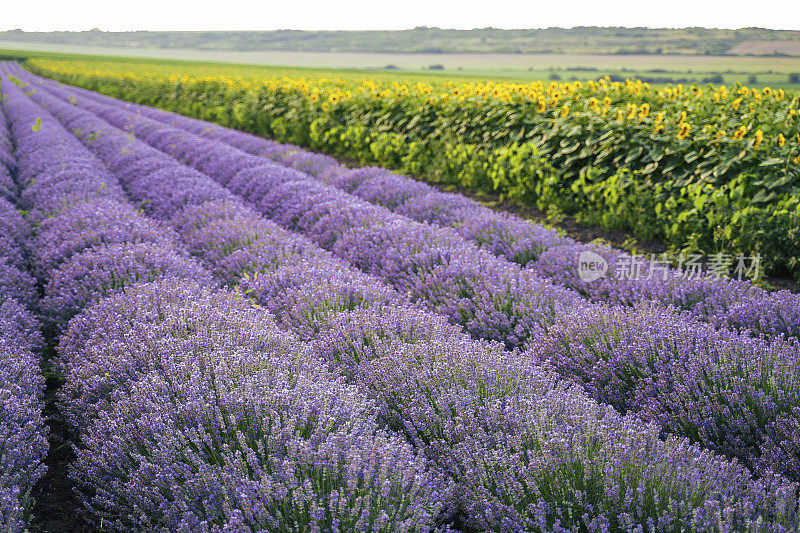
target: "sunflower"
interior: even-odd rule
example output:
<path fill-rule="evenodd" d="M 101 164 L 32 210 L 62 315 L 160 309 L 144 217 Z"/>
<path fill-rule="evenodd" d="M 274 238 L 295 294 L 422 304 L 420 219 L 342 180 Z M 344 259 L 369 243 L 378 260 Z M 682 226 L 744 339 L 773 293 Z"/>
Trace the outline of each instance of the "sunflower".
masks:
<path fill-rule="evenodd" d="M 737 139 L 736 140 L 744 138 L 747 132 L 747 128 L 744 124 L 738 128 L 733 137 L 733 139 Z"/>
<path fill-rule="evenodd" d="M 639 114 L 638 114 L 640 122 L 646 118 L 649 114 L 650 110 L 650 108 L 649 104 L 645 103 L 644 102 L 639 109 Z"/>
<path fill-rule="evenodd" d="M 753 146 L 754 149 L 757 149 L 763 141 L 763 136 L 764 136 L 763 132 L 760 129 L 755 132 L 755 140 Z"/>
<path fill-rule="evenodd" d="M 679 130 L 676 136 L 680 140 L 685 139 L 689 134 L 691 129 L 691 125 L 685 122 L 681 122 L 679 125 Z"/>
<path fill-rule="evenodd" d="M 660 134 L 664 132 L 665 128 L 665 126 L 661 123 L 657 123 L 653 131 L 653 134 Z"/>
<path fill-rule="evenodd" d="M 779 147 L 783 147 L 785 144 L 786 140 L 783 134 L 781 133 L 779 133 L 778 138 L 778 145 Z"/>
<path fill-rule="evenodd" d="M 566 117 L 569 113 L 570 109 L 568 105 L 563 105 L 561 109 L 560 116 L 561 118 Z"/>
<path fill-rule="evenodd" d="M 329 102 L 332 104 L 335 104 L 339 102 L 340 98 L 338 94 L 334 93 L 335 94 L 331 94 L 329 98 Z"/>

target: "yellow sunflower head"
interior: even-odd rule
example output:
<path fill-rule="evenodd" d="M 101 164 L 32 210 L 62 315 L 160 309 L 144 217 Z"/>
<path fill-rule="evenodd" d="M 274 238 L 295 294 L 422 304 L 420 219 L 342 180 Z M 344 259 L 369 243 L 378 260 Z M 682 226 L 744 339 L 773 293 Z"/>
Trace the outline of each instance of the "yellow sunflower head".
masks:
<path fill-rule="evenodd" d="M 763 131 L 759 129 L 759 130 L 756 131 L 754 135 L 755 139 L 753 144 L 753 148 L 758 148 L 763 141 L 763 135 L 764 137 Z"/>

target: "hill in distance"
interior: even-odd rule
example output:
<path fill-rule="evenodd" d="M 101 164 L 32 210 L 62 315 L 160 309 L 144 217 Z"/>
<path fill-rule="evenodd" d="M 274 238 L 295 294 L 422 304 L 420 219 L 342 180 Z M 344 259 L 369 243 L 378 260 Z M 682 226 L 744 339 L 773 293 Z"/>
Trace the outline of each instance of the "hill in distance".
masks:
<path fill-rule="evenodd" d="M 800 56 L 800 31 L 747 28 L 735 30 L 701 28 L 663 29 L 611 27 L 589 27 L 504 30 L 491 28 L 464 30 L 443 29 L 432 27 L 418 27 L 410 30 L 392 31 L 304 31 L 294 30 L 217 32 L 151 31 L 107 32 L 96 29 L 78 32 L 28 32 L 17 30 L 0 32 L 0 40 L 6 41 L 108 47 L 250 51 L 266 50 L 320 52 L 480 53 L 625 54 L 738 55 L 769 55 Z"/>

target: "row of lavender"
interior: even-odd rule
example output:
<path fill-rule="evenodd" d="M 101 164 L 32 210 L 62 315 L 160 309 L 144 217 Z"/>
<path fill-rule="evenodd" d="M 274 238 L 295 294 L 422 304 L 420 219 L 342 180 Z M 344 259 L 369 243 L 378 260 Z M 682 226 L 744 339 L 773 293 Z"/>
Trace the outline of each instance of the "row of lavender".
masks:
<path fill-rule="evenodd" d="M 657 432 L 629 417 L 625 419 L 587 399 L 580 390 L 558 382 L 554 376 L 486 344 L 472 341 L 428 314 L 407 309 L 374 307 L 326 317 L 321 332 L 312 336 L 314 351 L 339 368 L 378 404 L 384 424 L 398 428 L 463 482 L 460 487 L 462 504 L 477 527 L 511 530 L 525 528 L 588 525 L 627 528 L 652 520 L 664 529 L 718 525 L 720 519 L 731 528 L 769 528 L 772 521 L 792 528 L 796 502 L 791 485 L 766 491 L 767 479 L 753 485 L 746 470 L 720 461 L 678 440 L 658 441 Z M 260 239 L 250 240 L 242 226 L 229 235 L 227 221 L 250 214 L 225 202 L 183 209 L 191 216 L 181 225 L 182 215 L 175 217 L 175 226 L 190 232 L 210 228 L 203 241 L 194 241 L 196 254 L 208 254 L 210 266 L 249 248 L 261 249 Z M 159 211 L 174 198 L 194 198 L 206 186 L 169 165 L 168 159 L 151 157 L 152 168 L 130 182 L 153 194 L 144 207 L 167 218 L 169 210 Z M 142 146 L 126 146 L 117 131 L 98 120 L 93 126 L 73 110 L 50 99 L 43 101 L 72 127 L 81 130 L 81 138 L 99 154 L 141 153 Z M 85 322 L 98 325 L 95 335 L 108 340 L 107 330 L 114 331 L 120 318 L 104 322 L 94 317 Z M 89 358 L 101 366 L 86 374 L 93 378 L 114 365 L 106 363 L 110 354 L 103 352 Z M 185 457 L 170 456 L 176 463 L 165 465 L 172 472 L 188 462 Z M 198 494 L 182 491 L 179 500 L 184 507 Z M 115 438 L 112 448 L 129 450 L 123 439 Z M 577 474 L 587 469 L 600 476 L 588 480 Z M 137 407 L 126 403 L 128 411 L 117 411 L 116 421 Z M 534 449 L 540 453 L 535 466 L 528 463 Z M 258 228 L 260 219 L 238 218 Z M 767 523 L 749 523 L 755 515 L 767 519 Z M 235 432 L 224 435 L 247 449 L 237 438 Z M 162 165 L 171 170 L 165 175 L 158 172 Z M 142 429 L 133 440 L 140 446 Z M 110 432 L 103 435 L 110 439 L 119 433 Z M 130 436 L 123 423 L 121 435 Z M 177 177 L 165 184 L 165 176 Z M 762 512 L 771 509 L 769 518 Z"/>
<path fill-rule="evenodd" d="M 327 372 L 293 336 L 278 328 L 270 315 L 234 293 L 214 290 L 210 274 L 176 248 L 177 235 L 131 208 L 114 176 L 68 132 L 16 87 L 4 84 L 5 106 L 12 120 L 32 219 L 41 223 L 34 238 L 35 262 L 46 283 L 42 308 L 60 339 L 58 350 L 66 383 L 60 394 L 66 417 L 80 433 L 80 444 L 72 475 L 92 519 L 112 529 L 273 529 L 287 523 L 303 529 L 331 529 L 338 522 L 344 529 L 399 530 L 426 529 L 438 515 L 440 485 L 408 445 L 377 427 L 373 405 Z M 196 193 L 184 196 L 185 204 L 220 199 Z M 153 497 L 153 484 L 163 488 L 163 498 Z M 166 201 L 182 202 L 171 195 Z"/>
<path fill-rule="evenodd" d="M 132 111 L 195 134 L 224 143 L 251 154 L 268 157 L 283 165 L 302 171 L 303 175 L 291 174 L 286 177 L 290 181 L 318 179 L 351 194 L 415 220 L 453 229 L 462 237 L 493 253 L 518 263 L 563 286 L 573 289 L 593 301 L 632 305 L 642 301 L 654 301 L 675 306 L 711 323 L 741 330 L 750 330 L 771 335 L 783 333 L 795 337 L 800 336 L 800 296 L 784 291 L 769 293 L 746 282 L 723 280 L 685 279 L 679 270 L 664 270 L 645 261 L 635 277 L 606 276 L 591 282 L 583 281 L 578 274 L 578 258 L 582 252 L 591 251 L 603 256 L 612 272 L 624 261 L 623 254 L 606 246 L 577 243 L 568 238 L 559 236 L 555 231 L 506 214 L 497 213 L 460 195 L 441 193 L 427 184 L 374 167 L 351 170 L 340 165 L 332 158 L 306 151 L 294 146 L 276 143 L 248 134 L 220 127 L 210 123 L 139 105 L 124 103 Z M 72 93 L 99 103 L 120 105 L 119 101 L 83 89 L 71 88 Z M 207 160 L 204 169 L 213 175 L 217 170 L 214 165 L 229 165 L 230 158 Z M 38 83 L 55 86 L 53 81 L 32 77 Z"/>
<path fill-rule="evenodd" d="M 24 521 L 32 506 L 31 490 L 46 469 L 42 462 L 48 450 L 47 431 L 42 418 L 44 381 L 38 366 L 43 342 L 38 322 L 34 314 L 38 298 L 34 280 L 27 272 L 27 258 L 24 252 L 31 227 L 13 204 L 18 200 L 18 189 L 13 176 L 16 172 L 16 162 L 4 114 L 0 110 L 0 421 L 0 526 L 0 530 L 13 532 L 24 530 Z"/>
<path fill-rule="evenodd" d="M 663 310 L 648 308 L 611 308 L 578 303 L 554 310 L 546 327 L 525 333 L 525 358 L 539 361 L 580 384 L 596 399 L 616 407 L 621 413 L 634 412 L 646 420 L 657 422 L 664 430 L 691 438 L 709 448 L 737 458 L 759 472 L 771 469 L 796 479 L 800 458 L 796 444 L 800 435 L 798 378 L 800 374 L 800 349 L 795 341 L 756 339 Z M 181 145 L 188 164 L 218 155 L 209 142 L 184 134 L 144 119 L 138 119 L 145 138 L 172 151 Z M 337 195 L 335 201 L 317 206 L 304 202 L 311 212 L 334 213 L 332 229 L 329 218 L 321 218 L 308 234 L 337 237 L 342 225 L 355 224 L 354 235 L 368 231 L 346 216 L 355 212 L 342 207 L 343 196 Z M 278 170 L 268 164 L 235 175 L 249 174 L 252 190 L 265 192 L 261 207 L 277 205 L 284 195 L 272 196 L 268 188 Z M 449 282 L 456 287 L 443 298 L 470 298 L 470 293 L 458 295 L 460 264 L 447 263 L 440 257 L 434 259 L 442 285 Z M 385 276 L 397 286 L 398 278 L 428 273 L 413 257 L 401 257 L 405 262 Z M 83 103 L 68 108 L 88 107 L 100 112 L 115 123 L 127 124 L 128 118 L 124 110 Z M 385 255 L 385 247 L 356 241 L 353 245 L 357 254 Z M 238 161 L 230 150 L 222 149 L 231 172 L 251 161 L 247 155 Z M 112 126 L 102 121 L 85 131 L 94 138 L 96 130 L 107 132 Z M 415 241 L 422 250 L 429 244 L 430 233 Z M 704 379 L 686 379 L 687 372 L 693 372 Z M 397 242 L 405 236 L 400 232 L 394 234 Z"/>

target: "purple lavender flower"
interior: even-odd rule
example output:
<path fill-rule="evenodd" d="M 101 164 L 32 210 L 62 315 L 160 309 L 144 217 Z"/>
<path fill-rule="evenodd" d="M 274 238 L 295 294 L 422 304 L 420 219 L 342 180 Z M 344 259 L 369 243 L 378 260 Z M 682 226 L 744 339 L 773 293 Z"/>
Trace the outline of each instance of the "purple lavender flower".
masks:
<path fill-rule="evenodd" d="M 0 302 L 8 299 L 12 299 L 16 300 L 27 307 L 33 309 L 38 299 L 38 294 L 35 285 L 35 281 L 31 275 L 15 266 L 7 262 L 4 258 L 0 258 Z"/>
<path fill-rule="evenodd" d="M 282 324 L 305 339 L 314 337 L 321 324 L 339 312 L 402 301 L 401 297 L 392 289 L 355 270 L 343 269 L 338 261 L 320 258 L 309 259 L 303 258 L 272 271 L 243 279 L 240 284 L 245 293 L 273 313 Z"/>
<path fill-rule="evenodd" d="M 279 351 L 298 368 L 303 367 L 295 355 L 301 351 L 293 336 L 279 329 L 271 315 L 240 296 L 229 292 L 212 290 L 194 281 L 166 278 L 152 283 L 136 285 L 90 306 L 71 320 L 60 340 L 58 348 L 60 367 L 65 377 L 65 384 L 58 393 L 66 419 L 77 428 L 84 428 L 99 411 L 107 408 L 110 395 L 116 390 L 129 390 L 132 383 L 148 372 L 158 368 L 163 358 L 181 356 L 189 358 L 224 347 L 246 347 L 255 351 Z"/>
<path fill-rule="evenodd" d="M 426 344 L 433 340 L 442 342 L 459 338 L 466 339 L 466 335 L 459 327 L 448 323 L 444 317 L 412 306 L 390 305 L 392 306 L 374 306 L 337 313 L 324 322 L 311 344 L 314 355 L 351 380 L 355 380 L 362 366 L 375 359 L 389 355 L 400 344 Z"/>
<path fill-rule="evenodd" d="M 45 288 L 45 295 L 41 303 L 42 311 L 56 324 L 63 324 L 83 307 L 91 302 L 137 283 L 152 281 L 164 277 L 181 277 L 195 280 L 201 283 L 212 284 L 211 276 L 192 259 L 177 254 L 173 251 L 151 243 L 128 244 L 124 243 L 93 248 L 74 256 L 55 270 Z"/>
<path fill-rule="evenodd" d="M 257 215 L 250 209 L 240 205 L 223 202 L 209 202 L 185 209 L 174 216 L 172 222 L 180 233 L 187 250 L 200 259 L 215 276 L 229 284 L 238 284 L 242 277 L 274 270 L 303 258 L 331 258 L 310 242 Z"/>
<path fill-rule="evenodd" d="M 380 173 L 369 179 L 362 181 L 351 193 L 374 204 L 382 205 L 393 211 L 410 199 L 429 194 L 435 191 L 431 186 L 384 170 Z"/>
<path fill-rule="evenodd" d="M 371 405 L 354 389 L 312 374 L 287 375 L 282 354 L 241 349 L 208 352 L 194 360 L 165 358 L 159 370 L 144 377 L 130 391 L 115 396 L 113 407 L 88 427 L 85 442 L 71 473 L 94 519 L 120 529 L 269 530 L 289 526 L 305 530 L 417 531 L 431 529 L 449 496 L 448 484 L 419 458 L 407 444 L 377 428 Z"/>
<path fill-rule="evenodd" d="M 103 199 L 74 207 L 42 222 L 37 229 L 37 234 L 32 243 L 33 256 L 32 260 L 38 277 L 45 278 L 47 273 L 77 253 L 100 245 L 150 243 L 166 248 L 172 247 L 177 239 L 176 235 L 168 229 L 163 228 L 132 209 L 129 205 L 108 199 Z"/>
<path fill-rule="evenodd" d="M 612 408 L 597 405 L 576 388 L 571 390 L 553 390 L 538 396 L 523 395 L 488 404 L 477 424 L 471 424 L 462 442 L 452 450 L 460 464 L 468 518 L 467 525 L 478 530 L 505 531 L 641 531 L 648 527 L 655 531 L 784 531 L 798 527 L 796 487 L 771 473 L 754 482 L 749 471 L 735 462 L 729 462 L 682 440 L 660 439 L 657 427 L 643 427 L 637 419 L 619 416 Z"/>
<path fill-rule="evenodd" d="M 545 363 L 564 376 L 581 384 L 590 395 L 599 401 L 613 406 L 622 413 L 633 412 L 644 419 L 658 423 L 665 431 L 690 438 L 706 447 L 735 458 L 759 472 L 770 470 L 798 480 L 800 469 L 800 417 L 800 396 L 796 385 L 800 379 L 800 344 L 778 338 L 769 341 L 733 332 L 655 307 L 644 307 L 631 312 L 627 307 L 592 306 L 580 309 L 568 316 L 561 317 L 543 334 L 531 340 L 528 356 Z"/>
<path fill-rule="evenodd" d="M 636 260 L 606 246 L 591 244 L 572 243 L 547 249 L 531 267 L 537 273 L 584 295 L 592 301 L 634 305 L 640 302 L 655 302 L 688 311 L 699 319 L 724 327 L 774 336 L 785 334 L 800 339 L 800 295 L 782 291 L 770 293 L 752 285 L 749 281 L 684 277 L 682 271 L 640 259 Z M 593 281 L 583 281 L 578 270 L 580 254 L 590 252 L 604 259 L 608 266 L 607 274 Z"/>
<path fill-rule="evenodd" d="M 23 217 L 16 207 L 7 200 L 0 198 L 0 230 L 2 230 L 2 235 L 11 237 L 16 242 L 18 246 L 22 246 L 26 242 L 30 235 L 30 228 L 29 224 Z"/>
<path fill-rule="evenodd" d="M 38 360 L 29 350 L 11 342 L 6 336 L 7 331 L 3 328 L 0 332 L 0 426 L 0 455 L 2 462 L 0 473 L 0 527 L 7 531 L 22 531 L 26 528 L 23 519 L 33 503 L 31 492 L 34 485 L 46 470 L 43 461 L 48 449 L 47 430 L 42 419 L 44 380 L 39 371 Z M 0 328 L 5 326 L 0 316 Z"/>

